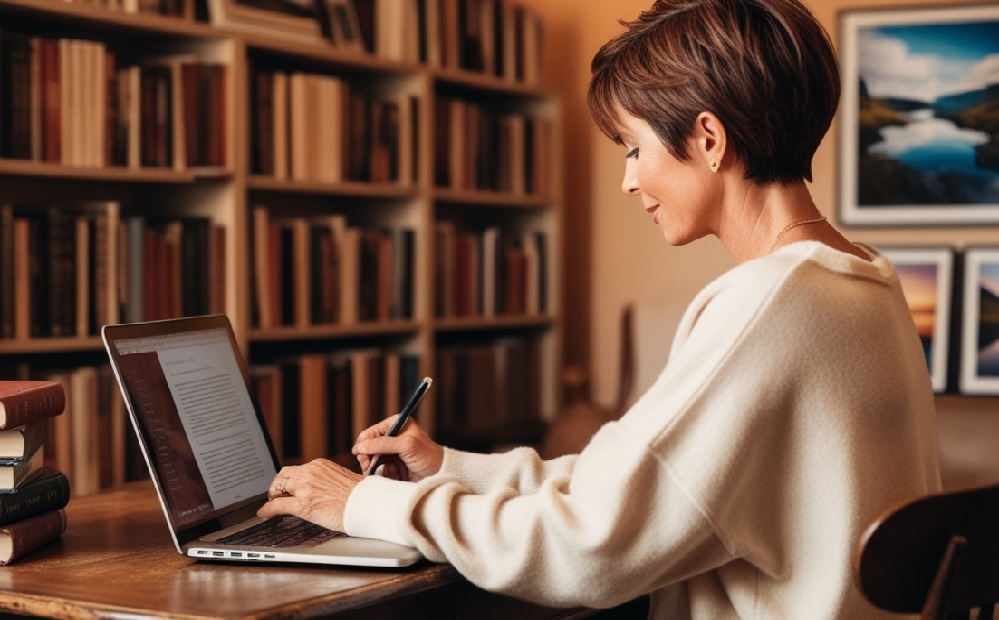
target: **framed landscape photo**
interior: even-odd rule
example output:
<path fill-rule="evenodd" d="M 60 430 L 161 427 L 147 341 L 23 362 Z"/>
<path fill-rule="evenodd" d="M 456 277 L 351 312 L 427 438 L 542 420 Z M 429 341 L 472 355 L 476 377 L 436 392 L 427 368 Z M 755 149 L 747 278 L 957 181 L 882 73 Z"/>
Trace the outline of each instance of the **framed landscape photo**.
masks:
<path fill-rule="evenodd" d="M 989 248 L 969 248 L 964 252 L 963 305 L 961 348 L 961 360 L 959 380 L 960 391 L 969 394 L 999 394 L 999 247 Z"/>
<path fill-rule="evenodd" d="M 999 3 L 874 10 L 846 10 L 840 14 L 840 56 L 843 89 L 840 108 L 838 178 L 839 219 L 843 225 L 955 225 L 999 222 Z"/>
<path fill-rule="evenodd" d="M 954 290 L 954 250 L 948 247 L 880 247 L 879 249 L 896 267 L 903 290 L 925 354 L 934 391 L 940 393 L 946 391 L 951 348 L 950 337 L 951 318 L 950 311 Z"/>
<path fill-rule="evenodd" d="M 323 0 L 208 0 L 209 16 L 214 25 L 269 35 L 285 36 L 304 42 L 319 42 L 323 40 L 318 2 Z"/>

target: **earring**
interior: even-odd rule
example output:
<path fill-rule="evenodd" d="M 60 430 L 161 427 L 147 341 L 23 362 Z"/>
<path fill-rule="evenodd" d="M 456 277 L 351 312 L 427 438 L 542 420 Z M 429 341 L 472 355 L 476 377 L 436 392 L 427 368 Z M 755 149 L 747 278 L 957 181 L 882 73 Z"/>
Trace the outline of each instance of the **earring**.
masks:
<path fill-rule="evenodd" d="M 717 161 L 715 161 L 710 164 L 710 167 L 711 171 L 716 173 L 718 171 L 718 167 L 719 165 Z"/>

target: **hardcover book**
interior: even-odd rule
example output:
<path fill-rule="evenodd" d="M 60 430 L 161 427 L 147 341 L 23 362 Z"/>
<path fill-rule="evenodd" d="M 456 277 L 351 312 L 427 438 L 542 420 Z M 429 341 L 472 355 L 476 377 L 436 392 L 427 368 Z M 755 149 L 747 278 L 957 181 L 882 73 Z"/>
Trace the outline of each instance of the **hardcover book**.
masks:
<path fill-rule="evenodd" d="M 63 509 L 56 509 L 7 524 L 0 531 L 0 565 L 6 565 L 22 557 L 30 552 L 59 537 L 66 529 L 66 518 Z"/>
<path fill-rule="evenodd" d="M 31 456 L 5 463 L 0 464 L 0 493 L 6 493 L 13 492 L 20 486 L 34 473 L 42 468 L 43 464 L 43 448 L 38 448 Z"/>
<path fill-rule="evenodd" d="M 28 423 L 0 431 L 0 462 L 12 459 L 19 459 L 31 454 L 44 443 L 46 436 L 46 428 L 47 422 L 44 418 Z"/>
<path fill-rule="evenodd" d="M 10 380 L 0 382 L 0 429 L 12 428 L 39 419 L 61 414 L 65 405 L 65 393 L 62 385 L 54 381 L 42 380 Z"/>
<path fill-rule="evenodd" d="M 70 486 L 68 477 L 61 471 L 46 467 L 31 476 L 15 492 L 0 494 L 0 525 L 22 520 L 41 513 L 66 507 L 70 498 Z"/>

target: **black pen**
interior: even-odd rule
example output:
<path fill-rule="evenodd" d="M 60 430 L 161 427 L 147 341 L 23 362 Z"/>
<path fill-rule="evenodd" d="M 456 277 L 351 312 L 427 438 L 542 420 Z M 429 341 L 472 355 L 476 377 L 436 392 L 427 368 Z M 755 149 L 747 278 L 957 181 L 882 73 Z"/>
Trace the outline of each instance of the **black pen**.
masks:
<path fill-rule="evenodd" d="M 398 435 L 402 430 L 404 426 L 415 410 L 433 381 L 430 377 L 425 377 L 420 383 L 400 413 L 397 419 L 387 432 L 386 436 L 393 437 Z M 368 469 L 368 475 L 373 474 L 377 468 L 379 455 L 374 455 Z"/>

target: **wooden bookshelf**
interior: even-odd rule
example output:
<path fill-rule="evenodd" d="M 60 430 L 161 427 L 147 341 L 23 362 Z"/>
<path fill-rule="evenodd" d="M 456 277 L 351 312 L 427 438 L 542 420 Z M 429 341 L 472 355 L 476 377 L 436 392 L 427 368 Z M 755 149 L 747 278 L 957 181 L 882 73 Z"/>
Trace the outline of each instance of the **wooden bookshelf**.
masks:
<path fill-rule="evenodd" d="M 50 0 L 0 0 L 0 208 L 7 210 L 0 232 L 31 250 L 23 261 L 9 251 L 0 263 L 0 295 L 15 300 L 0 309 L 0 378 L 63 377 L 71 400 L 74 380 L 100 395 L 100 406 L 72 406 L 69 415 L 98 415 L 99 449 L 116 451 L 98 470 L 78 471 L 89 446 L 75 446 L 68 421 L 58 430 L 51 463 L 75 477 L 74 491 L 82 495 L 142 474 L 118 403 L 98 334 L 100 324 L 212 312 L 226 312 L 254 372 L 273 429 L 288 462 L 327 453 L 342 460 L 358 426 L 392 412 L 423 375 L 438 378 L 418 417 L 430 431 L 460 447 L 479 449 L 516 440 L 533 441 L 557 411 L 561 344 L 560 113 L 558 98 L 538 85 L 540 23 L 513 0 L 409 0 L 382 2 L 374 50 L 210 23 L 210 8 L 193 1 L 168 3 L 177 16 L 162 15 L 140 2 L 67 3 Z M 493 379 L 473 378 L 494 391 L 519 391 L 502 401 L 514 408 L 529 384 L 531 405 L 493 418 L 484 410 L 458 416 L 476 422 L 467 428 L 454 420 L 454 388 L 436 375 L 456 350 L 470 347 Z M 76 263 L 39 249 L 61 215 L 74 215 Z M 76 216 L 82 203 L 105 203 L 119 224 L 108 247 L 108 233 Z M 40 49 L 61 48 L 71 81 L 50 80 Z M 53 327 L 52 294 L 75 307 L 61 310 L 76 332 Z M 464 237 L 461 263 L 439 233 L 444 228 Z M 460 314 L 440 303 L 457 289 L 467 302 Z M 455 30 L 462 21 L 479 24 L 473 33 Z M 54 288 L 53 281 L 74 284 L 72 294 Z M 447 404 L 450 418 L 438 419 Z"/>

